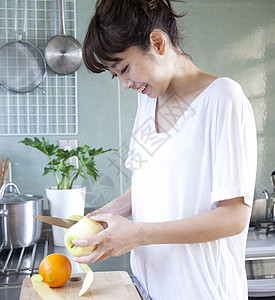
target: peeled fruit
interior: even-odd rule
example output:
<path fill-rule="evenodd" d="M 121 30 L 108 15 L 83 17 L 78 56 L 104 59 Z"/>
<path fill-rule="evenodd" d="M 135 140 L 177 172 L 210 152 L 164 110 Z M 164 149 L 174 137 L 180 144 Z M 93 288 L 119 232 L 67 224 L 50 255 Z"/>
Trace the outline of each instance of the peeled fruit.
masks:
<path fill-rule="evenodd" d="M 50 288 L 49 285 L 43 282 L 42 283 L 43 278 L 40 274 L 36 274 L 31 277 L 31 281 L 35 290 L 38 294 L 43 300 L 64 300 L 61 296 Z"/>
<path fill-rule="evenodd" d="M 72 243 L 72 240 L 77 239 L 84 239 L 89 238 L 95 235 L 104 229 L 103 228 L 98 222 L 87 217 L 83 217 L 85 218 L 80 219 L 77 223 L 70 227 L 66 233 L 64 238 L 66 247 L 70 254 L 74 256 L 84 256 L 90 254 L 96 247 L 96 245 L 86 246 L 88 247 L 83 247 L 77 246 Z"/>
<path fill-rule="evenodd" d="M 81 220 L 84 216 L 78 215 L 72 215 L 66 218 L 67 219 L 77 221 Z M 68 229 L 68 228 L 64 228 L 64 229 L 67 233 Z"/>
<path fill-rule="evenodd" d="M 71 275 L 72 268 L 70 260 L 64 255 L 62 254 L 57 253 L 53 253 L 45 257 L 41 262 L 39 268 L 39 273 L 42 277 L 43 278 L 43 282 L 47 283 L 50 287 L 59 287 L 65 284 L 69 279 Z"/>

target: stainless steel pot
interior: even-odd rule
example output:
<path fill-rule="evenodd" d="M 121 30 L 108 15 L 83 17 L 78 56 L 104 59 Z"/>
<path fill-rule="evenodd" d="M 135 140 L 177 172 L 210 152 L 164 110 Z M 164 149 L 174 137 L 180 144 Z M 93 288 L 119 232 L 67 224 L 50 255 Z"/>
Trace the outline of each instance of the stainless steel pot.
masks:
<path fill-rule="evenodd" d="M 26 195 L 20 194 L 18 187 L 13 183 L 8 183 L 3 185 L 0 191 L 0 249 L 7 249 L 27 247 L 37 243 L 41 236 L 42 232 L 42 223 L 32 216 L 34 215 L 42 215 L 44 197 L 37 195 Z M 15 191 L 15 193 L 4 193 L 8 187 L 12 187 Z"/>

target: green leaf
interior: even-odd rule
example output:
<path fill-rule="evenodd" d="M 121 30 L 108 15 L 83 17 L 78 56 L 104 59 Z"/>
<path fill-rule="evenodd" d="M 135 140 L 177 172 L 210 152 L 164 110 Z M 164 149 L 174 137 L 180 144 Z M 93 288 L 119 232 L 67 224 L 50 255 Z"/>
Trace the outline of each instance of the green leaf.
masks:
<path fill-rule="evenodd" d="M 89 155 L 91 156 L 95 156 L 108 152 L 113 150 L 116 151 L 116 149 L 111 149 L 103 150 L 103 148 L 98 148 L 100 149 L 95 149 L 89 150 Z"/>
<path fill-rule="evenodd" d="M 49 161 L 47 165 L 45 166 L 43 176 L 52 173 L 55 177 L 58 190 L 59 189 L 63 189 L 72 188 L 74 183 L 78 176 L 80 176 L 87 179 L 87 176 L 92 176 L 95 181 L 97 180 L 99 171 L 95 167 L 95 161 L 94 156 L 95 156 L 111 151 L 118 151 L 114 149 L 103 150 L 103 148 L 96 149 L 92 149 L 86 144 L 80 147 L 75 148 L 77 149 L 67 150 L 61 149 L 58 145 L 50 144 L 48 139 L 47 141 L 43 136 L 41 140 L 35 136 L 34 139 L 26 138 L 19 142 L 23 144 L 37 149 L 43 153 L 48 157 Z M 70 158 L 74 156 L 78 158 L 79 167 L 76 171 L 74 166 L 70 165 Z"/>

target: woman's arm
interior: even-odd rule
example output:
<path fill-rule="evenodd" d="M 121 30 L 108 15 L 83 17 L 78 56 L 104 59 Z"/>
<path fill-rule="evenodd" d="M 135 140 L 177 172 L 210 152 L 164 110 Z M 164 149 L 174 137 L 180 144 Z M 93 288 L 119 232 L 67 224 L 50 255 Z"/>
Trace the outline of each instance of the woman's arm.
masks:
<path fill-rule="evenodd" d="M 113 200 L 104 206 L 86 215 L 87 217 L 91 217 L 96 215 L 99 214 L 110 213 L 114 213 L 124 217 L 128 217 L 131 216 L 131 188 L 132 187 L 128 188 L 126 192 L 119 197 Z"/>
<path fill-rule="evenodd" d="M 242 197 L 220 201 L 218 207 L 211 211 L 199 214 L 185 219 L 173 221 L 154 223 L 136 223 L 113 213 L 109 214 L 100 214 L 93 217 L 96 221 L 108 223 L 108 227 L 103 231 L 89 239 L 79 240 L 74 240 L 73 243 L 80 246 L 98 245 L 97 249 L 87 256 L 79 257 L 75 257 L 74 260 L 81 263 L 91 263 L 97 260 L 101 261 L 111 256 L 118 256 L 127 252 L 139 246 L 154 244 L 177 244 L 200 243 L 207 242 L 234 235 L 242 232 L 249 222 L 250 209 L 244 202 Z"/>
<path fill-rule="evenodd" d="M 250 215 L 250 208 L 244 202 L 242 197 L 220 201 L 217 208 L 188 218 L 176 221 L 172 221 L 161 223 L 145 223 L 141 224 L 142 238 L 142 245 L 155 244 L 161 244 L 165 243 L 174 244 L 182 243 L 186 244 L 193 243 L 200 243 L 207 242 L 238 234 L 242 232 L 248 224 Z"/>

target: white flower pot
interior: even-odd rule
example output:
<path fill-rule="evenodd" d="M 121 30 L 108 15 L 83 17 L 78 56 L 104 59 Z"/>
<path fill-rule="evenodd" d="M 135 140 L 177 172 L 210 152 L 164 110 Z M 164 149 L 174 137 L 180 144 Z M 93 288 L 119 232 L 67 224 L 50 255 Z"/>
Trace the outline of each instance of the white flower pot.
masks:
<path fill-rule="evenodd" d="M 66 218 L 71 215 L 84 215 L 85 201 L 86 191 L 86 187 L 76 188 L 64 190 L 58 190 L 54 187 L 52 188 L 46 188 L 46 194 L 49 202 L 50 212 L 50 216 L 55 217 Z M 53 241 L 55 246 L 65 246 L 64 239 L 65 231 L 62 227 L 52 226 L 53 237 Z"/>

